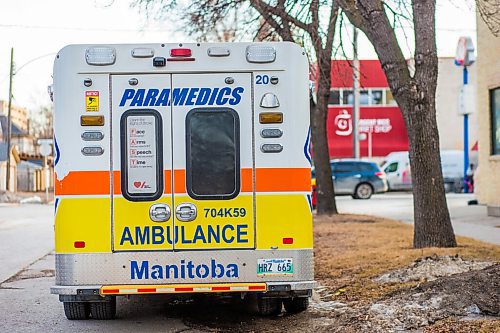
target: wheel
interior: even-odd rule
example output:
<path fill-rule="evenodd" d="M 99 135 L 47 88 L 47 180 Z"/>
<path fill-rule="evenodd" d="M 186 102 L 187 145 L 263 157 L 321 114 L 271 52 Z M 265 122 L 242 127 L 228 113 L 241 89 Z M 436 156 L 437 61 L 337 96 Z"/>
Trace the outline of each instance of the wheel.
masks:
<path fill-rule="evenodd" d="M 282 303 L 281 299 L 277 298 L 259 298 L 258 301 L 258 311 L 261 316 L 275 316 L 280 314 L 281 312 L 282 307 Z"/>
<path fill-rule="evenodd" d="M 84 320 L 89 318 L 90 312 L 90 308 L 89 303 L 83 302 L 63 302 L 65 315 L 66 315 L 67 319 L 72 320 Z"/>
<path fill-rule="evenodd" d="M 356 187 L 354 196 L 353 197 L 353 198 L 358 199 L 368 199 L 372 196 L 373 192 L 373 189 L 371 185 L 367 183 L 361 183 Z"/>
<path fill-rule="evenodd" d="M 96 302 L 91 302 L 90 305 L 90 311 L 93 319 L 102 320 L 108 320 L 113 319 L 115 318 L 116 310 L 116 297 L 112 297 L 110 301 Z"/>
<path fill-rule="evenodd" d="M 283 300 L 283 304 L 285 308 L 286 311 L 291 314 L 303 312 L 304 311 L 308 308 L 309 304 L 309 298 L 307 297 L 296 297 L 294 298 L 288 298 Z"/>

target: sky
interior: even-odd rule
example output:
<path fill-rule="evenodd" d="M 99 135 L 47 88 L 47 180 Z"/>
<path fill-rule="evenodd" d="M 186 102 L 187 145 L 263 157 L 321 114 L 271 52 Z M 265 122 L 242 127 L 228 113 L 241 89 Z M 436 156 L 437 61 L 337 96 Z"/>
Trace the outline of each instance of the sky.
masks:
<path fill-rule="evenodd" d="M 17 70 L 13 86 L 14 104 L 28 108 L 32 113 L 36 113 L 40 107 L 50 105 L 50 100 L 47 93 L 47 86 L 52 83 L 52 66 L 55 55 L 64 45 L 87 43 L 95 44 L 102 43 L 134 43 L 187 42 L 192 40 L 181 32 L 177 18 L 172 17 L 160 22 L 147 18 L 144 12 L 140 12 L 138 8 L 131 8 L 129 0 L 0 0 L 0 99 L 7 100 L 9 85 L 10 51 L 14 47 L 14 59 Z M 473 0 L 437 0 L 437 34 L 438 56 L 454 57 L 458 37 L 466 35 L 472 37 L 475 43 L 475 15 L 472 6 Z M 376 58 L 371 46 L 364 36 L 360 36 L 359 41 L 360 59 L 372 59 Z M 411 55 L 411 38 L 406 41 L 402 32 L 398 36 L 405 56 Z"/>

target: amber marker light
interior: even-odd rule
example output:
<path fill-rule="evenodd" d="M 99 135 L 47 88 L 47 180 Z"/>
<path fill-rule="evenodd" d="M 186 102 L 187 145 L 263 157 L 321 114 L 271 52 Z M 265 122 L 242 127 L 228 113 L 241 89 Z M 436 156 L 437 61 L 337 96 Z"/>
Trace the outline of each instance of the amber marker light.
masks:
<path fill-rule="evenodd" d="M 264 113 L 259 113 L 259 122 L 262 124 L 283 123 L 283 113 L 279 112 L 262 112 Z"/>
<path fill-rule="evenodd" d="M 104 126 L 104 116 L 102 115 L 94 115 L 90 116 L 85 115 L 87 116 L 81 116 L 80 123 L 81 121 L 81 126 Z"/>

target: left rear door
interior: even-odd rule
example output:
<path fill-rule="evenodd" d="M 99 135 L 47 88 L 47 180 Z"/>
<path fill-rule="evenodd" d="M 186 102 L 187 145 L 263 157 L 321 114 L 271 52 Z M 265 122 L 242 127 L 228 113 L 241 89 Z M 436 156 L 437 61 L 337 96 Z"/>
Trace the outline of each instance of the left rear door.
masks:
<path fill-rule="evenodd" d="M 112 97 L 112 109 L 111 113 L 112 123 L 112 160 L 113 182 L 112 207 L 112 242 L 114 251 L 131 251 L 172 250 L 174 242 L 172 236 L 173 220 L 171 216 L 172 201 L 171 170 L 171 108 L 169 103 L 171 76 L 167 74 L 156 74 L 152 75 L 112 75 L 111 83 Z"/>

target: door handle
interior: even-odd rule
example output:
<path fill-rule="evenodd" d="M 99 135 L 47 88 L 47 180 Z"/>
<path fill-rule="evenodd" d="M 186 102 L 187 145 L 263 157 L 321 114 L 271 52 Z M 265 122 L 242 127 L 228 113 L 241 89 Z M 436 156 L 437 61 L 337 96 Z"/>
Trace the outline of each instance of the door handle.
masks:
<path fill-rule="evenodd" d="M 187 222 L 189 221 L 193 221 L 197 216 L 197 210 L 195 205 L 191 203 L 182 203 L 176 206 L 176 216 L 179 221 Z"/>
<path fill-rule="evenodd" d="M 162 203 L 156 203 L 158 204 L 153 204 L 150 208 L 149 212 L 150 216 L 150 219 L 155 222 L 164 222 L 169 220 L 171 216 L 171 211 L 170 207 L 166 204 Z"/>

